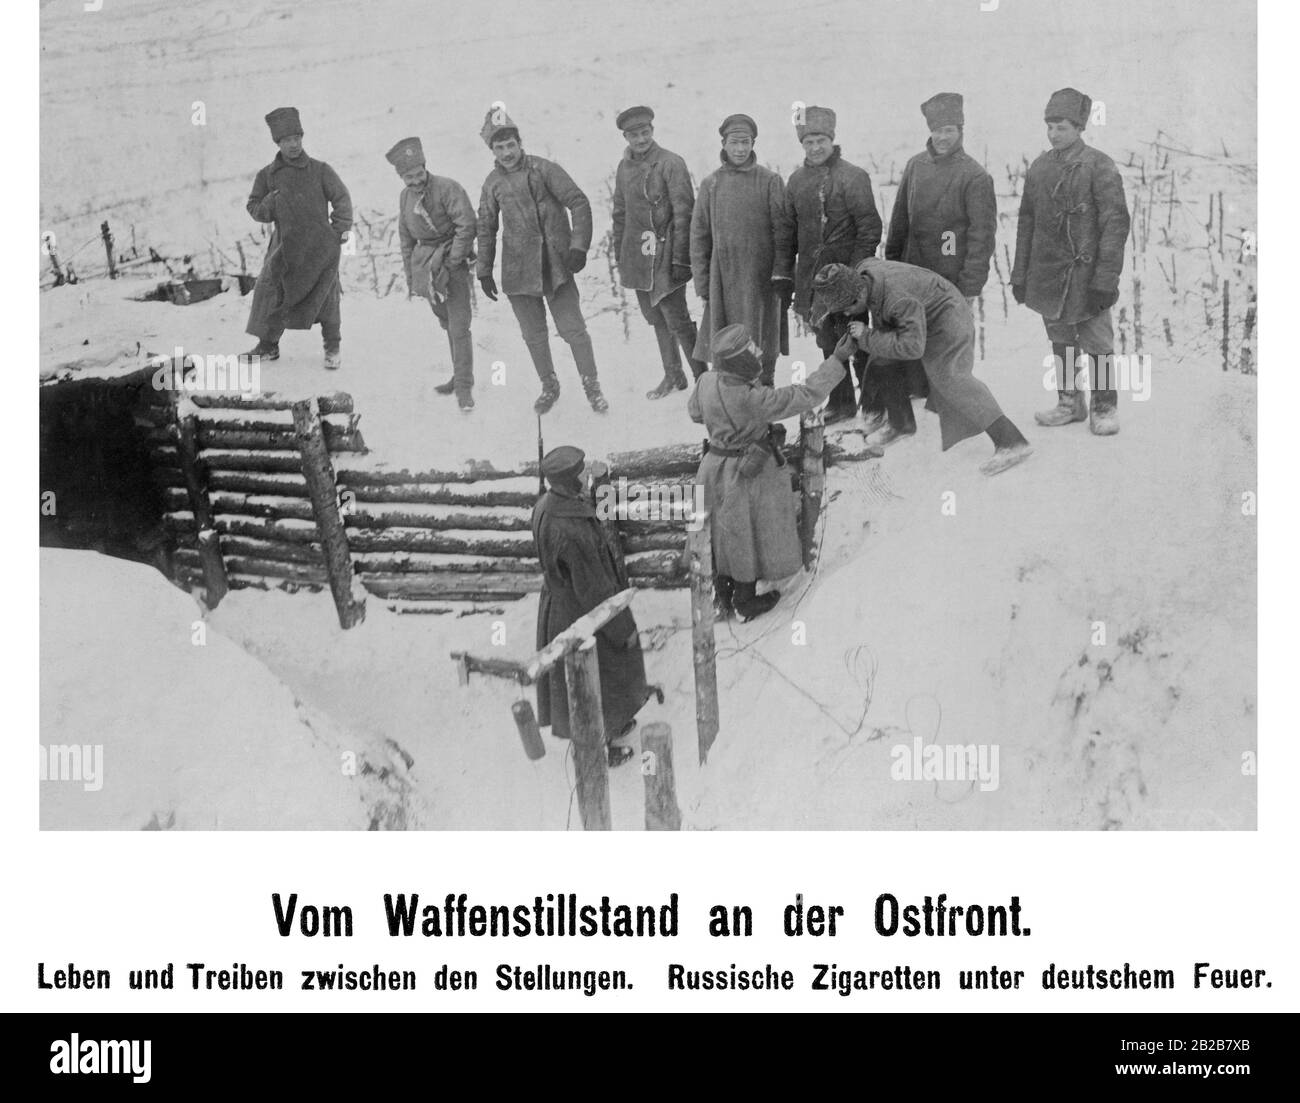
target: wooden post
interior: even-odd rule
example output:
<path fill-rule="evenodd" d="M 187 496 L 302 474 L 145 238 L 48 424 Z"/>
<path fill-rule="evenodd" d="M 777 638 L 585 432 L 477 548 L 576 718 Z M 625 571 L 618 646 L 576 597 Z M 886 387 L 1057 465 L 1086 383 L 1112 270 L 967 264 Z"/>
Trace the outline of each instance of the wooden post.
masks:
<path fill-rule="evenodd" d="M 672 739 L 670 725 L 660 722 L 655 722 L 645 726 L 642 732 L 642 772 L 644 781 L 646 830 L 680 830 L 681 816 L 676 796 L 672 751 Z"/>
<path fill-rule="evenodd" d="M 197 410 L 190 401 L 178 402 L 173 390 L 170 394 L 171 408 L 177 442 L 177 452 L 189 502 L 197 530 L 197 540 L 204 578 L 206 606 L 214 610 L 229 590 L 228 581 L 218 535 L 214 527 L 212 510 L 206 484 L 205 470 L 198 457 Z"/>
<path fill-rule="evenodd" d="M 107 221 L 102 221 L 101 226 L 101 236 L 106 251 L 108 272 L 111 279 L 119 278 L 114 251 L 114 238 L 111 232 Z"/>
<path fill-rule="evenodd" d="M 820 516 L 824 487 L 824 420 L 820 409 L 803 414 L 800 420 L 801 450 L 801 490 L 800 535 L 804 568 L 811 567 L 815 553 L 817 523 Z"/>
<path fill-rule="evenodd" d="M 1230 281 L 1225 278 L 1223 284 L 1222 315 L 1222 337 L 1221 341 L 1222 361 L 1222 370 L 1226 373 L 1229 369 L 1229 340 L 1230 318 Z"/>
<path fill-rule="evenodd" d="M 318 400 L 312 398 L 295 402 L 292 408 L 295 436 L 314 517 L 320 536 L 329 581 L 341 627 L 347 629 L 363 621 L 365 616 L 365 598 L 354 590 L 352 561 L 345 528 L 340 513 L 334 472 L 322 431 Z"/>
<path fill-rule="evenodd" d="M 719 714 L 714 633 L 713 574 L 711 540 L 711 518 L 705 513 L 698 528 L 688 530 L 688 551 L 691 591 L 693 638 L 693 658 L 699 763 L 704 764 L 719 729 Z"/>
<path fill-rule="evenodd" d="M 608 765 L 596 641 L 593 635 L 563 657 L 569 713 L 570 732 L 574 750 L 577 796 L 584 830 L 610 830 L 612 826 L 608 786 Z"/>

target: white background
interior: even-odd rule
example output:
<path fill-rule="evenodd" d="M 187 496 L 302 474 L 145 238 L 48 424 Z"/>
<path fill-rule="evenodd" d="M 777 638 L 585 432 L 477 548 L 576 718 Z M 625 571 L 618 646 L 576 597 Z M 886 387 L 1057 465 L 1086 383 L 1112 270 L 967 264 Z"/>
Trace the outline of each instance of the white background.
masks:
<path fill-rule="evenodd" d="M 33 745 L 37 742 L 37 423 L 30 399 L 38 313 L 34 275 L 27 260 L 2 266 L 8 362 L 24 398 L 5 438 L 4 518 L 6 760 L 0 810 L 5 869 L 0 981 L 5 1010 L 647 1009 L 1296 1010 L 1297 735 L 1291 696 L 1295 625 L 1293 431 L 1286 421 L 1297 403 L 1294 356 L 1282 330 L 1295 298 L 1295 227 L 1281 187 L 1293 165 L 1283 51 L 1289 39 L 1271 4 L 1261 16 L 1261 341 L 1261 587 L 1259 831 L 1251 833 L 1050 834 L 769 833 L 593 836 L 550 834 L 303 834 L 39 833 Z M 537 893 L 571 892 L 630 903 L 661 903 L 672 890 L 681 894 L 682 932 L 676 940 L 390 939 L 384 932 L 382 894 L 417 891 L 428 904 L 460 891 L 478 903 L 529 903 Z M 14 7 L 4 44 L 9 160 L 3 183 L 10 227 L 28 258 L 37 229 L 37 9 Z M 872 931 L 872 902 L 883 891 L 908 904 L 945 891 L 951 903 L 1002 904 L 1019 895 L 1029 938 L 883 939 Z M 284 969 L 290 987 L 279 993 L 190 992 L 183 970 L 177 990 L 158 994 L 127 991 L 125 970 L 169 961 Z M 628 970 L 636 991 L 602 996 L 496 992 L 491 970 L 501 962 Z M 906 964 L 945 971 L 939 993 L 879 992 L 840 996 L 808 991 L 809 965 L 819 960 L 864 969 Z M 797 973 L 794 993 L 667 993 L 664 978 L 670 960 L 695 968 L 771 964 Z M 1043 967 L 1123 966 L 1175 969 L 1174 992 L 1043 992 L 1037 983 Z M 423 987 L 416 994 L 305 993 L 292 989 L 296 967 L 331 968 L 342 962 L 348 968 L 418 969 Z M 351 941 L 278 937 L 269 895 L 276 891 L 319 904 L 351 904 L 357 925 Z M 781 912 L 798 891 L 810 902 L 839 903 L 847 909 L 840 937 L 789 939 L 781 934 Z M 40 992 L 35 967 L 111 968 L 115 987 L 104 993 Z M 1267 968 L 1274 987 L 1259 991 L 1192 990 L 1191 966 Z M 752 905 L 757 920 L 753 939 L 709 939 L 704 917 L 713 903 Z M 959 992 L 955 970 L 993 965 L 1028 971 L 1021 992 Z M 480 969 L 478 994 L 438 994 L 428 984 L 434 966 Z"/>

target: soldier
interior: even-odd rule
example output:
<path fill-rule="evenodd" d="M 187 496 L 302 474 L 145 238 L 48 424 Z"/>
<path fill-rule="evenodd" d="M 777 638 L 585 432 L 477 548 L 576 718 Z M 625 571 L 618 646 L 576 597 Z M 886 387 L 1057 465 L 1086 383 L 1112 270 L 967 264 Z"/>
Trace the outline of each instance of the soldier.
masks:
<path fill-rule="evenodd" d="M 847 335 L 837 344 L 833 354 L 800 385 L 776 388 L 761 382 L 765 355 L 742 324 L 732 324 L 715 334 L 712 346 L 713 371 L 701 375 L 687 405 L 690 418 L 708 428 L 708 443 L 696 478 L 704 488 L 705 508 L 710 516 L 717 606 L 722 617 L 733 611 L 746 621 L 770 611 L 781 597 L 778 589 L 756 594 L 758 580 L 779 580 L 797 572 L 803 565 L 791 486 L 780 445 L 784 432 L 773 433 L 774 423 L 820 406 L 845 374 L 845 366 L 858 345 Z"/>
<path fill-rule="evenodd" d="M 796 133 L 805 153 L 804 164 L 792 173 L 785 190 L 786 224 L 777 241 L 777 256 L 773 281 L 781 297 L 783 313 L 793 303 L 796 314 L 815 330 L 818 347 L 825 359 L 837 345 L 836 336 L 814 325 L 811 316 L 813 278 L 823 265 L 837 262 L 852 265 L 875 254 L 882 235 L 882 223 L 875 202 L 869 173 L 842 158 L 840 146 L 835 144 L 836 112 L 826 107 L 808 106 L 796 124 Z M 856 406 L 852 377 L 847 373 L 830 397 L 826 418 L 827 423 L 855 416 Z M 867 362 L 866 353 L 860 350 L 854 356 L 853 373 L 861 385 Z"/>
<path fill-rule="evenodd" d="M 838 324 L 866 348 L 874 364 L 878 358 L 896 361 L 921 360 L 931 391 L 925 407 L 940 414 L 942 450 L 982 431 L 994 442 L 995 455 L 981 466 L 982 473 L 993 476 L 1021 462 L 1032 453 L 1028 442 L 1003 412 L 986 385 L 974 377 L 974 325 L 969 305 L 956 286 L 929 270 L 901 262 L 869 258 L 853 269 L 834 264 L 821 269 L 815 281 L 816 296 L 826 313 L 843 316 Z M 898 399 L 910 403 L 905 386 Z"/>
<path fill-rule="evenodd" d="M 987 281 L 997 228 L 997 206 L 992 176 L 964 151 L 964 99 L 959 93 L 938 93 L 920 106 L 930 132 L 925 150 L 910 159 L 904 171 L 892 211 L 884 257 L 924 267 L 939 274 L 957 286 L 973 308 Z M 925 380 L 919 361 L 897 366 L 884 361 L 872 366 L 872 374 L 880 373 L 883 387 L 891 393 L 899 384 L 885 375 L 902 370 L 912 379 Z M 907 427 L 891 423 L 869 438 L 882 445 L 899 432 L 915 432 L 915 422 L 907 405 Z M 892 409 L 898 404 L 887 398 Z"/>
<path fill-rule="evenodd" d="M 1113 347 L 1112 307 L 1116 303 L 1130 221 L 1122 179 L 1111 158 L 1085 144 L 1081 136 L 1091 115 L 1092 98 L 1070 87 L 1053 93 L 1044 113 L 1051 150 L 1042 153 L 1028 169 L 1020 207 L 1015 260 L 1011 280 L 1015 300 L 1042 314 L 1057 367 L 1058 404 L 1034 417 L 1040 425 L 1054 427 L 1081 421 L 1089 416 L 1083 392 L 1076 386 L 1075 368 L 1081 366 L 1090 368 L 1092 393 L 1090 428 L 1098 436 L 1118 433 L 1117 394 L 1111 378 Z"/>
<path fill-rule="evenodd" d="M 691 279 L 690 254 L 690 228 L 695 192 L 683 158 L 660 147 L 654 140 L 653 109 L 640 105 L 620 112 L 615 122 L 629 144 L 617 167 L 613 203 L 613 233 L 620 279 L 625 288 L 634 289 L 643 318 L 654 328 L 665 378 L 646 397 L 655 400 L 688 386 L 677 345 L 684 352 L 695 379 L 708 366 L 693 355 L 698 334 L 687 304 L 685 288 Z"/>
<path fill-rule="evenodd" d="M 718 129 L 722 138 L 721 167 L 701 182 L 691 224 L 691 259 L 696 292 L 706 303 L 695 354 L 700 361 L 708 359 L 713 336 L 730 325 L 742 323 L 763 349 L 762 381 L 770 386 L 779 350 L 779 300 L 772 283 L 777 237 L 787 233 L 783 183 L 778 175 L 757 164 L 754 148 L 757 135 L 756 122 L 745 114 L 729 115 Z"/>
<path fill-rule="evenodd" d="M 469 262 L 473 260 L 477 218 L 466 192 L 456 181 L 428 173 L 420 138 L 414 137 L 397 142 L 386 155 L 405 185 L 399 199 L 399 237 L 409 297 L 417 296 L 428 301 L 442 329 L 448 334 L 453 370 L 452 379 L 435 387 L 437 394 L 456 394 L 461 412 L 469 413 L 474 409 Z"/>
<path fill-rule="evenodd" d="M 532 528 L 544 581 L 539 602 L 536 641 L 539 650 L 598 604 L 628 587 L 628 579 L 616 541 L 597 517 L 584 474 L 585 454 L 574 446 L 561 446 L 544 455 L 540 466 L 549 488 L 533 509 Z M 629 735 L 636 726 L 635 716 L 649 696 L 643 655 L 636 622 L 630 609 L 623 609 L 596 633 L 604 729 L 609 741 Z M 551 726 L 555 737 L 571 738 L 567 694 L 563 666 L 559 664 L 537 681 L 538 724 Z M 609 765 L 619 765 L 633 755 L 630 747 L 611 745 L 608 750 Z"/>
<path fill-rule="evenodd" d="M 493 275 L 499 227 L 502 239 L 502 289 L 509 299 L 543 388 L 533 408 L 540 414 L 550 410 L 561 393 L 550 350 L 546 317 L 547 306 L 560 335 L 569 345 L 590 406 L 599 414 L 609 410 L 598 381 L 593 347 L 582 316 L 575 275 L 585 267 L 592 234 L 592 212 L 586 196 L 559 164 L 523 152 L 519 131 L 503 109 L 489 108 L 480 136 L 492 151 L 496 162 L 483 184 L 478 213 L 478 278 L 485 295 L 494 302 L 499 291 Z"/>
<path fill-rule="evenodd" d="M 245 208 L 256 221 L 275 225 L 254 293 L 246 332 L 259 338 L 256 346 L 245 356 L 276 360 L 279 355 L 279 341 L 284 329 L 309 329 L 319 321 L 324 341 L 324 367 L 332 370 L 340 368 L 341 326 L 339 272 L 340 247 L 353 223 L 349 192 L 330 165 L 307 156 L 302 145 L 303 131 L 296 107 L 275 109 L 264 117 L 279 151 L 272 162 L 258 172 Z"/>

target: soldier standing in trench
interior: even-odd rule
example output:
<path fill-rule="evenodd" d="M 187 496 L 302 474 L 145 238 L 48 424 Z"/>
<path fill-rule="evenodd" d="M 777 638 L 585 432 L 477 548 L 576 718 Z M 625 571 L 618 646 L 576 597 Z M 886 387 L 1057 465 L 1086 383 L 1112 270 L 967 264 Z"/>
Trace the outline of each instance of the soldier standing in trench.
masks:
<path fill-rule="evenodd" d="M 536 643 L 539 650 L 585 614 L 630 585 L 622 560 L 592 502 L 584 452 L 568 444 L 549 451 L 539 465 L 548 487 L 533 509 L 532 528 L 544 581 L 539 601 Z M 633 755 L 632 748 L 612 742 L 630 735 L 636 726 L 635 716 L 650 695 L 637 625 L 630 609 L 623 609 L 596 633 L 603 717 L 610 766 L 620 765 Z M 538 725 L 550 725 L 556 738 L 572 738 L 563 665 L 557 665 L 537 681 Z"/>

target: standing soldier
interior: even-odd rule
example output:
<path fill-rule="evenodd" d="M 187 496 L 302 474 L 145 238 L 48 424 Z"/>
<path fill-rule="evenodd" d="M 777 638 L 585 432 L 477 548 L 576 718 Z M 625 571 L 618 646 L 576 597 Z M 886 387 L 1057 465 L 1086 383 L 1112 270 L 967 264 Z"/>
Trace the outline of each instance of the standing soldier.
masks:
<path fill-rule="evenodd" d="M 869 173 L 842 158 L 839 145 L 835 144 L 836 113 L 827 107 L 811 106 L 804 109 L 795 131 L 805 153 L 805 163 L 791 174 L 785 191 L 786 231 L 778 237 L 774 282 L 782 299 L 782 313 L 793 303 L 795 313 L 813 328 L 823 358 L 829 357 L 838 341 L 827 329 L 812 325 L 811 310 L 814 277 L 824 264 L 840 262 L 851 266 L 875 254 L 882 235 L 882 223 L 875 202 Z M 856 406 L 852 377 L 847 374 L 830 395 L 826 419 L 827 423 L 855 416 Z M 853 366 L 858 382 L 862 383 L 867 357 L 861 350 L 854 355 Z"/>
<path fill-rule="evenodd" d="M 349 192 L 330 165 L 307 156 L 302 147 L 303 130 L 296 107 L 275 109 L 264 117 L 279 151 L 271 164 L 259 170 L 245 208 L 256 221 L 275 225 L 255 288 L 246 332 L 258 337 L 258 343 L 246 356 L 273 360 L 279 357 L 279 341 L 284 329 L 309 329 L 319 321 L 323 333 L 325 369 L 339 369 L 341 332 L 339 266 L 342 245 L 353 223 Z"/>
<path fill-rule="evenodd" d="M 728 115 L 718 130 L 722 137 L 721 167 L 701 182 L 691 225 L 691 260 L 696 292 L 706 304 L 694 356 L 707 361 L 715 334 L 733 324 L 742 324 L 761 348 L 761 381 L 771 385 L 779 349 L 779 300 L 772 283 L 777 238 L 788 233 L 781 177 L 757 164 L 754 148 L 757 135 L 756 122 L 745 114 Z"/>
<path fill-rule="evenodd" d="M 984 431 L 995 445 L 995 454 L 980 467 L 985 475 L 995 475 L 1027 459 L 1032 450 L 1020 431 L 1004 414 L 987 386 L 974 376 L 974 326 L 969 304 L 954 284 L 926 269 L 901 262 L 869 258 L 853 269 L 840 265 L 828 265 L 817 274 L 815 285 L 819 308 L 835 317 L 830 321 L 866 348 L 874 366 L 878 359 L 897 361 L 920 360 L 931 388 L 926 408 L 939 413 L 942 450 Z M 907 389 L 901 388 L 901 401 L 908 401 Z"/>
<path fill-rule="evenodd" d="M 539 601 L 536 643 L 539 651 L 584 614 L 628 587 L 628 577 L 613 540 L 597 516 L 584 481 L 585 454 L 574 446 L 561 446 L 545 454 L 540 466 L 549 488 L 534 507 L 532 527 L 544 581 Z M 643 655 L 636 623 L 630 608 L 618 612 L 596 635 L 603 718 L 608 741 L 628 735 L 635 726 L 634 718 L 649 696 Z M 556 738 L 572 738 L 563 665 L 557 664 L 537 681 L 538 725 L 550 725 Z M 609 765 L 618 765 L 631 757 L 632 748 L 611 745 L 608 750 Z"/>
<path fill-rule="evenodd" d="M 997 229 L 997 209 L 993 177 L 964 151 L 964 98 L 958 93 L 938 93 L 920 106 L 930 132 L 925 151 L 912 157 L 905 168 L 892 212 L 884 257 L 927 268 L 953 283 L 973 307 L 987 282 Z M 899 384 L 882 374 L 891 370 L 915 376 L 921 367 L 916 361 L 897 366 L 881 362 L 882 384 L 891 393 Z M 916 431 L 908 403 L 909 429 L 892 423 L 879 431 L 876 443 L 885 443 L 899 432 Z"/>
<path fill-rule="evenodd" d="M 687 304 L 685 288 L 691 279 L 690 254 L 690 227 L 695 193 L 683 158 L 660 147 L 654 140 L 653 109 L 640 105 L 620 112 L 615 122 L 629 144 L 617 168 L 613 204 L 613 239 L 617 250 L 619 274 L 623 286 L 634 290 L 643 316 L 654 329 L 665 378 L 646 396 L 653 400 L 687 387 L 678 347 L 684 352 L 695 378 L 708 366 L 693 356 L 698 334 Z"/>
<path fill-rule="evenodd" d="M 696 478 L 704 488 L 705 508 L 710 518 L 717 604 L 724 617 L 734 610 L 744 621 L 771 611 L 781 596 L 777 589 L 756 594 L 757 581 L 783 579 L 801 569 L 802 557 L 790 480 L 772 423 L 809 411 L 822 403 L 845 374 L 845 365 L 857 347 L 852 338 L 844 336 L 830 357 L 800 385 L 777 388 L 761 383 L 762 353 L 742 324 L 731 324 L 716 334 L 712 348 L 714 370 L 701 375 L 687 405 L 690 418 L 708 428 L 708 444 Z"/>
<path fill-rule="evenodd" d="M 399 237 L 409 297 L 417 296 L 428 301 L 443 330 L 448 334 L 453 370 L 452 379 L 434 388 L 440 395 L 456 394 L 461 411 L 468 413 L 474 409 L 469 262 L 473 260 L 477 218 L 466 192 L 456 181 L 428 173 L 420 139 L 412 136 L 395 144 L 386 155 L 405 185 L 399 199 Z"/>
<path fill-rule="evenodd" d="M 598 381 L 593 347 L 581 311 L 575 275 L 585 267 L 592 234 L 592 211 L 587 197 L 559 164 L 523 152 L 518 129 L 502 108 L 492 107 L 488 112 L 480 135 L 494 154 L 495 164 L 483 184 L 478 213 L 478 278 L 485 295 L 494 302 L 499 291 L 493 275 L 499 227 L 502 239 L 502 290 L 508 296 L 543 388 L 533 408 L 540 414 L 550 410 L 561 393 L 549 346 L 546 313 L 548 305 L 559 334 L 570 347 L 591 408 L 600 414 L 609 410 Z"/>
<path fill-rule="evenodd" d="M 1076 388 L 1075 370 L 1080 352 L 1092 361 L 1090 429 L 1097 436 L 1118 433 L 1117 394 L 1111 378 L 1113 347 L 1112 307 L 1116 303 L 1130 221 L 1122 179 L 1111 158 L 1085 144 L 1081 137 L 1091 114 L 1092 98 L 1070 87 L 1053 93 L 1044 113 L 1051 150 L 1041 154 L 1028 169 L 1020 209 L 1012 284 L 1015 300 L 1042 314 L 1057 366 L 1058 404 L 1034 417 L 1041 426 L 1060 426 L 1083 420 L 1088 416 L 1084 394 Z"/>

